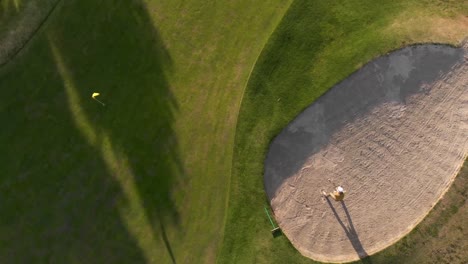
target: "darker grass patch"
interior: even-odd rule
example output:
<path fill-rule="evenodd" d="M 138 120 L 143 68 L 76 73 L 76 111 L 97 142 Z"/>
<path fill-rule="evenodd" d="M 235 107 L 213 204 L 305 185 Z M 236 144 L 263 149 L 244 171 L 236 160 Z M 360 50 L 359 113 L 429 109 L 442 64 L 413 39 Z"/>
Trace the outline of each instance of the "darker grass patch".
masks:
<path fill-rule="evenodd" d="M 165 76 L 170 73 L 171 59 L 142 1 L 64 1 L 57 12 L 20 57 L 0 73 L 0 119 L 3 125 L 0 131 L 0 143 L 4 154 L 0 162 L 0 212 L 2 216 L 0 223 L 0 263 L 146 263 L 145 255 L 152 255 L 139 247 L 137 239 L 130 234 L 122 214 L 133 214 L 121 210 L 129 203 L 119 182 L 107 167 L 99 148 L 91 145 L 79 131 L 69 107 L 64 85 L 52 55 L 49 40 L 53 40 L 63 57 L 64 63 L 70 72 L 85 114 L 98 135 L 99 144 L 103 143 L 101 136 L 106 134 L 117 152 L 128 158 L 128 165 L 134 176 L 137 191 L 156 238 L 161 240 L 167 250 L 166 256 L 156 256 L 162 260 L 176 262 L 166 231 L 167 225 L 177 225 L 179 218 L 170 192 L 183 173 L 178 152 L 178 144 L 172 128 L 177 105 Z M 107 107 L 103 107 L 90 99 L 91 92 L 100 92 Z"/>
<path fill-rule="evenodd" d="M 309 259 L 302 257 L 292 246 L 284 236 L 274 242 L 268 241 L 266 236 L 260 234 L 267 229 L 260 213 L 264 203 L 265 192 L 263 186 L 263 164 L 269 141 L 302 110 L 321 95 L 330 87 L 354 71 L 357 64 L 362 63 L 382 52 L 392 44 L 382 44 L 378 31 L 402 6 L 401 1 L 396 1 L 377 4 L 371 1 L 358 1 L 333 3 L 316 1 L 294 1 L 290 8 L 263 51 L 249 80 L 240 111 L 235 143 L 231 189 L 228 217 L 225 233 L 230 235 L 225 237 L 220 262 L 251 263 L 260 258 L 267 259 L 266 263 L 311 263 Z M 339 45 L 343 50 L 323 62 L 324 54 L 330 44 Z"/>
<path fill-rule="evenodd" d="M 272 240 L 268 228 L 268 222 L 264 220 L 261 210 L 265 202 L 265 194 L 263 182 L 263 164 L 269 143 L 294 117 L 334 85 L 356 70 L 358 66 L 381 54 L 401 47 L 403 41 L 397 37 L 385 35 L 383 31 L 397 16 L 407 8 L 414 8 L 413 4 L 421 4 L 423 1 L 393 1 L 389 2 L 361 1 L 341 1 L 332 3 L 316 1 L 294 1 L 287 13 L 267 44 L 257 62 L 246 89 L 239 115 L 236 133 L 228 212 L 223 245 L 219 263 L 317 263 L 300 255 L 285 237 Z M 374 259 L 366 258 L 361 262 L 375 263 Z M 444 12 L 436 8 L 437 12 Z"/>

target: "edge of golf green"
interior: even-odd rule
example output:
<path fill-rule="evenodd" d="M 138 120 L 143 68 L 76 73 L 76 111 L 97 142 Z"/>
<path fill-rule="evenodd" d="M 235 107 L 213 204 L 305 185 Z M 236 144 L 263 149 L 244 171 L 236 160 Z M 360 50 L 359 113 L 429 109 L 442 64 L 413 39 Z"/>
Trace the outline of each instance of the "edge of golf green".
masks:
<path fill-rule="evenodd" d="M 448 4 L 450 8 L 431 5 L 426 1 L 398 1 L 390 3 L 374 3 L 367 1 L 351 1 L 341 4 L 294 1 L 262 52 L 249 79 L 242 101 L 236 131 L 227 222 L 225 229 L 225 237 L 218 263 L 283 263 L 287 261 L 297 263 L 309 263 L 314 261 L 304 258 L 296 251 L 285 237 L 272 239 L 267 221 L 261 206 L 269 204 L 263 189 L 263 162 L 269 143 L 280 130 L 305 108 L 331 87 L 374 58 L 409 45 L 428 43 L 441 43 L 458 46 L 464 35 L 453 38 L 434 33 L 434 24 L 416 25 L 417 29 L 411 29 L 412 25 L 411 20 L 431 21 L 428 17 L 434 16 L 432 23 L 437 24 L 438 17 L 452 18 L 464 13 L 468 7 L 455 7 L 453 2 Z M 395 26 L 395 19 L 404 21 Z M 392 250 L 388 248 L 377 255 Z M 415 14 L 415 18 L 411 18 L 409 14 Z"/>
<path fill-rule="evenodd" d="M 398 1 L 381 5 L 369 1 L 344 1 L 329 5 L 315 1 L 257 2 L 253 9 L 251 1 L 230 1 L 213 3 L 204 1 L 89 1 L 63 1 L 20 53 L 0 69 L 3 98 L 0 102 L 0 117 L 4 124 L 0 141 L 13 156 L 2 159 L 3 183 L 3 241 L 10 241 L 0 251 L 5 262 L 35 262 L 39 261 L 89 263 L 107 261 L 201 263 L 314 263 L 298 254 L 284 236 L 273 241 L 263 207 L 268 203 L 263 188 L 263 156 L 270 140 L 298 113 L 328 88 L 374 57 L 401 46 L 425 41 L 456 43 L 455 39 L 424 28 L 457 18 L 457 9 L 439 0 L 440 7 L 426 8 L 427 0 Z M 177 144 L 183 166 L 189 170 L 184 178 L 171 170 L 176 161 L 160 153 Z M 174 178 L 153 181 L 137 175 L 147 175 L 147 168 Z M 147 139 L 160 138 L 169 145 L 155 146 L 156 152 L 136 137 Z M 154 168 L 146 158 L 151 153 L 164 164 L 163 169 Z M 91 92 L 101 92 L 106 109 L 90 99 Z M 101 144 L 89 144 L 89 130 L 98 136 Z M 407 28 L 416 19 L 422 27 L 414 31 Z M 173 208 L 179 213 L 179 222 L 171 224 Z M 169 98 L 174 98 L 180 104 L 175 108 Z M 441 20 L 433 23 L 432 13 Z M 154 83 L 160 84 L 159 91 L 154 90 Z"/>

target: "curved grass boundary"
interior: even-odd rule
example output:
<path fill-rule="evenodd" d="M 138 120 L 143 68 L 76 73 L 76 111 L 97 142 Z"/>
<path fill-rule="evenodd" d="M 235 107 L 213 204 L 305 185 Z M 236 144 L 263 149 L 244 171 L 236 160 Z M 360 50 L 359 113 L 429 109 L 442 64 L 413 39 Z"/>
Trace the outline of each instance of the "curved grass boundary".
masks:
<path fill-rule="evenodd" d="M 466 157 L 465 141 L 468 136 L 468 127 L 463 127 L 463 94 L 468 78 L 468 66 L 464 61 L 464 55 L 468 55 L 468 48 L 455 48 L 445 45 L 428 44 L 407 47 L 376 59 L 366 65 L 329 90 L 287 125 L 270 145 L 265 162 L 265 188 L 279 225 L 295 247 L 304 255 L 316 260 L 326 262 L 350 262 L 374 254 L 395 243 L 411 231 L 429 212 L 451 185 Z M 322 188 L 330 188 L 329 177 L 335 182 L 340 182 L 350 191 L 349 196 L 343 204 L 327 203 L 318 195 Z M 411 86 L 421 82 L 427 84 L 430 96 Z M 404 122 L 393 115 L 396 107 L 403 112 Z M 424 186 L 425 192 L 415 191 L 415 186 Z M 397 78 L 402 87 L 396 87 L 391 83 Z M 444 98 L 445 105 L 440 110 L 439 99 Z M 433 125 L 442 131 L 436 135 Z M 380 193 L 378 198 L 371 198 L 375 192 Z M 392 131 L 392 138 L 388 139 L 388 131 Z M 416 142 L 421 142 L 420 147 L 413 147 Z M 426 142 L 429 137 L 438 140 Z M 402 57 L 408 60 L 402 62 Z"/>
<path fill-rule="evenodd" d="M 0 33 L 0 67 L 5 65 L 9 62 L 23 49 L 42 27 L 61 1 L 62 0 L 38 0 L 34 1 L 30 1 L 20 8 L 15 16 L 12 17 L 10 21 L 7 21 L 6 26 Z"/>
<path fill-rule="evenodd" d="M 214 263 L 222 241 L 236 121 L 240 102 L 251 69 L 269 36 L 283 15 L 291 0 L 274 3 L 258 2 L 253 6 L 250 1 L 151 1 L 145 0 L 123 1 L 70 0 L 62 2 L 45 24 L 18 55 L 0 70 L 0 119 L 3 125 L 0 134 L 0 144 L 5 154 L 1 160 L 2 218 L 0 237 L 9 243 L 0 248 L 0 259 L 8 263 L 73 262 L 94 263 L 117 262 L 130 263 Z M 104 107 L 91 100 L 90 95 L 100 91 Z"/>
<path fill-rule="evenodd" d="M 370 1 L 356 1 L 331 4 L 317 1 L 295 1 L 290 8 L 263 51 L 251 76 L 242 103 L 237 126 L 230 193 L 224 242 L 221 255 L 217 260 L 221 263 L 311 263 L 312 261 L 301 256 L 291 245 L 285 237 L 272 239 L 269 231 L 271 227 L 262 209 L 268 203 L 263 187 L 263 162 L 270 140 L 291 120 L 307 106 L 336 83 L 343 79 L 371 59 L 387 52 L 412 43 L 429 42 L 446 42 L 457 43 L 461 37 L 451 39 L 444 35 L 436 34 L 430 24 L 419 25 L 418 35 L 410 30 L 404 31 L 394 25 L 411 25 L 405 22 L 414 18 L 404 14 L 418 14 L 416 18 L 431 17 L 441 17 L 449 19 L 463 13 L 463 8 L 444 9 L 436 4 L 428 7 L 428 1 L 396 1 L 385 3 L 377 3 Z"/>
<path fill-rule="evenodd" d="M 458 175 L 455 179 L 450 188 L 430 212 L 423 221 L 418 224 L 409 234 L 393 245 L 371 257 L 373 263 L 444 263 L 461 263 L 468 258 L 468 253 L 466 249 L 468 245 L 466 238 L 468 234 L 468 224 L 465 222 L 468 217 L 468 206 L 466 202 L 468 191 L 468 160 L 466 160 Z M 362 263 L 363 261 L 352 262 L 355 263 Z"/>

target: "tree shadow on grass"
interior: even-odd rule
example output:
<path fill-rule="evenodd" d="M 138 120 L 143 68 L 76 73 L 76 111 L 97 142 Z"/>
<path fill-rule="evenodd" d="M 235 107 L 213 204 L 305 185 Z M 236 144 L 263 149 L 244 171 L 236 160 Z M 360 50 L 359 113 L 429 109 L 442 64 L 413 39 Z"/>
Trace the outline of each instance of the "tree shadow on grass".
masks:
<path fill-rule="evenodd" d="M 0 263 L 147 263 L 176 262 L 176 256 L 167 233 L 168 226 L 177 226 L 179 219 L 171 190 L 184 173 L 178 152 L 178 144 L 172 127 L 177 106 L 165 75 L 170 74 L 171 60 L 143 2 L 139 1 L 90 1 L 67 1 L 63 3 L 28 50 L 0 73 L 0 85 L 3 95 L 0 100 L 0 120 L 6 124 L 0 133 L 0 143 L 6 154 L 1 163 L 0 195 L 2 220 L 0 220 Z M 92 92 L 100 92 L 105 108 L 89 98 Z"/>

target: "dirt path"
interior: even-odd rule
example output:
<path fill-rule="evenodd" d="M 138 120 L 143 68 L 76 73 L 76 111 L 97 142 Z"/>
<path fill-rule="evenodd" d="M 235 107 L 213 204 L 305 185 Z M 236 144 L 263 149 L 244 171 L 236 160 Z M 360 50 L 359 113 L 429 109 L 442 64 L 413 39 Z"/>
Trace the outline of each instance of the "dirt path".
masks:
<path fill-rule="evenodd" d="M 9 62 L 15 55 L 19 53 L 22 49 L 40 28 L 43 23 L 44 23 L 60 1 L 61 0 L 38 0 L 34 1 L 26 1 L 24 6 L 21 10 L 19 14 L 15 16 L 13 20 L 8 22 L 9 30 L 0 34 L 0 66 Z"/>
<path fill-rule="evenodd" d="M 368 64 L 332 89 L 304 111 L 281 132 L 272 143 L 265 164 L 265 187 L 279 225 L 295 247 L 304 255 L 316 260 L 328 262 L 349 262 L 377 252 L 394 243 L 414 228 L 427 214 L 449 187 L 468 153 L 468 40 L 463 47 L 458 49 L 440 45 L 427 45 L 408 47 L 377 59 Z M 320 189 L 332 190 L 334 186 L 329 182 L 328 177 L 338 184 L 342 184 L 347 191 L 345 201 L 341 203 L 320 197 Z"/>

